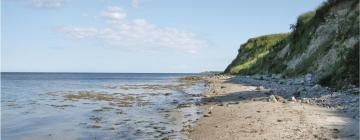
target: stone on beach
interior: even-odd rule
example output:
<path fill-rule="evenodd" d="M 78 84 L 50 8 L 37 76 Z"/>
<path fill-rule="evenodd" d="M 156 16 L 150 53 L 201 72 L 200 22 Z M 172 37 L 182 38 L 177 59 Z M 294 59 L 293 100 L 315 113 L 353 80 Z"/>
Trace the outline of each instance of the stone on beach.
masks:
<path fill-rule="evenodd" d="M 321 90 L 321 86 L 318 84 L 317 84 L 310 89 L 312 91 L 317 91 Z"/>
<path fill-rule="evenodd" d="M 270 95 L 269 98 L 269 102 L 272 102 L 277 103 L 278 102 L 275 96 L 274 95 Z"/>
<path fill-rule="evenodd" d="M 263 81 L 247 76 L 230 77 L 235 83 L 227 82 L 227 79 L 217 79 L 213 80 L 209 87 L 214 87 L 209 91 L 217 90 L 221 92 L 221 96 L 209 93 L 204 93 L 210 96 L 204 101 L 212 100 L 217 104 L 206 105 L 208 112 L 203 115 L 203 120 L 198 122 L 198 126 L 194 128 L 195 130 L 190 137 L 194 139 L 204 138 L 211 139 L 222 139 L 226 137 L 230 139 L 234 139 L 243 138 L 250 135 L 249 133 L 254 131 L 244 131 L 243 128 L 249 129 L 253 128 L 255 132 L 259 132 L 266 133 L 270 136 L 277 137 L 277 135 L 272 135 L 269 131 L 276 127 L 286 129 L 288 126 L 297 127 L 311 122 L 310 126 L 303 126 L 303 128 L 286 130 L 289 135 L 281 138 L 283 139 L 292 138 L 290 133 L 298 134 L 298 132 L 312 134 L 331 134 L 326 130 L 322 131 L 314 130 L 318 128 L 323 129 L 323 124 L 322 119 L 312 113 L 314 112 L 319 113 L 321 116 L 333 118 L 330 114 L 333 110 L 319 106 L 314 106 L 310 103 L 321 104 L 337 104 L 337 102 L 328 102 L 324 99 L 329 99 L 343 102 L 341 98 L 334 98 L 331 96 L 323 96 L 323 93 L 328 93 L 326 87 L 314 86 L 320 90 L 317 92 L 311 90 L 312 86 L 305 84 L 299 84 L 306 80 L 301 78 L 289 79 L 283 79 L 284 83 L 292 82 L 294 85 L 279 84 L 278 81 L 270 80 L 265 77 Z M 276 120 L 276 125 L 269 123 L 268 131 L 258 130 L 262 126 L 253 122 L 259 122 L 259 124 L 268 123 L 268 120 Z M 264 134 L 253 134 L 254 137 L 261 139 Z M 310 139 L 313 137 L 306 137 L 298 135 L 295 138 L 306 139 Z M 357 99 L 345 100 L 351 102 L 358 103 Z M 312 132 L 303 131 L 306 129 L 313 130 Z M 331 138 L 329 135 L 320 138 Z M 341 97 L 350 95 L 339 94 Z M 359 138 L 355 135 L 350 138 Z M 269 103 L 263 102 L 265 98 Z M 316 123 L 312 124 L 313 120 L 316 120 Z M 320 102 L 320 98 L 325 100 Z M 330 122 L 336 124 L 339 122 Z M 221 88 L 225 85 L 225 89 Z M 335 119 L 341 119 L 341 115 L 340 117 Z M 291 104 L 286 102 L 291 101 Z M 231 132 L 230 134 L 225 132 Z M 261 88 L 266 87 L 267 89 Z M 206 136 L 211 135 L 211 137 Z"/>

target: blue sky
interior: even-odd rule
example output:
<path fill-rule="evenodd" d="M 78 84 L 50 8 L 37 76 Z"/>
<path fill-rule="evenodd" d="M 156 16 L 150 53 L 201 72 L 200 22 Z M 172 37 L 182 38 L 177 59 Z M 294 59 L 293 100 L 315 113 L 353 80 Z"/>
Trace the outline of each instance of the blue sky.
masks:
<path fill-rule="evenodd" d="M 198 72 L 210 70 L 223 70 L 235 57 L 240 44 L 244 43 L 247 39 L 261 35 L 284 32 L 288 32 L 290 24 L 295 23 L 297 16 L 303 13 L 314 9 L 325 0 L 208 0 L 81 0 L 1 0 L 2 29 L 1 34 L 1 71 L 51 72 Z"/>

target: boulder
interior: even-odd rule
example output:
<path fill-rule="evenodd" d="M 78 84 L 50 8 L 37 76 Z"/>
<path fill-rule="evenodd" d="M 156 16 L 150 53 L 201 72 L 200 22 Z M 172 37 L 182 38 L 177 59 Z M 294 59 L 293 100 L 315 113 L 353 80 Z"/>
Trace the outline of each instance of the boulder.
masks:
<path fill-rule="evenodd" d="M 310 89 L 312 91 L 320 91 L 321 89 L 321 85 L 317 84 Z"/>
<path fill-rule="evenodd" d="M 301 103 L 304 103 L 309 104 L 310 102 L 310 100 L 306 98 L 302 98 L 301 101 Z"/>
<path fill-rule="evenodd" d="M 309 73 L 305 75 L 305 80 L 308 84 L 309 83 L 313 80 L 313 78 L 312 74 Z"/>
<path fill-rule="evenodd" d="M 285 100 L 282 96 L 274 95 L 276 100 L 279 102 L 284 102 Z"/>
<path fill-rule="evenodd" d="M 299 87 L 297 90 L 297 92 L 303 92 L 307 90 L 303 87 Z"/>
<path fill-rule="evenodd" d="M 278 101 L 274 95 L 270 95 L 269 98 L 269 102 L 272 102 L 277 103 Z"/>

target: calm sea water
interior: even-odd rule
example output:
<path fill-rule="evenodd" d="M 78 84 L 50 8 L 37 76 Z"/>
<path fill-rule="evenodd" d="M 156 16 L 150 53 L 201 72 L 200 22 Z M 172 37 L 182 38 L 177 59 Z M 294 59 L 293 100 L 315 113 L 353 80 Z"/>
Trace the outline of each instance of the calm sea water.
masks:
<path fill-rule="evenodd" d="M 159 139 L 165 137 L 169 137 L 175 139 L 183 139 L 187 137 L 181 131 L 184 125 L 191 125 L 193 121 L 199 118 L 201 111 L 196 105 L 200 97 L 198 96 L 204 89 L 204 82 L 188 83 L 181 82 L 177 78 L 197 74 L 153 74 L 131 73 L 1 73 L 1 130 L 1 138 L 5 140 L 10 139 L 99 139 Z"/>

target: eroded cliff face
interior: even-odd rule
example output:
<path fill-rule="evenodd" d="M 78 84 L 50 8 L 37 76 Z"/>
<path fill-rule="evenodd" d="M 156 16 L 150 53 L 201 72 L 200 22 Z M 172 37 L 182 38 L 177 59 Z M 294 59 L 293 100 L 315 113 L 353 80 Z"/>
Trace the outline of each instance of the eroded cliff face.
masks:
<path fill-rule="evenodd" d="M 324 84 L 336 85 L 340 86 L 346 84 L 359 84 L 359 0 L 331 0 L 323 4 L 314 11 L 303 14 L 298 18 L 297 23 L 290 27 L 294 30 L 290 33 L 268 35 L 250 39 L 246 43 L 241 45 L 237 56 L 230 65 L 226 68 L 225 73 L 232 74 L 241 74 L 245 75 L 262 74 L 281 74 L 288 77 L 299 76 L 309 73 L 313 74 L 316 82 Z"/>

